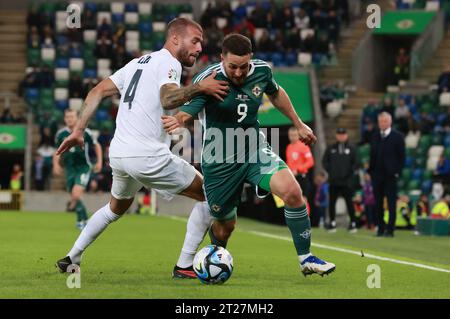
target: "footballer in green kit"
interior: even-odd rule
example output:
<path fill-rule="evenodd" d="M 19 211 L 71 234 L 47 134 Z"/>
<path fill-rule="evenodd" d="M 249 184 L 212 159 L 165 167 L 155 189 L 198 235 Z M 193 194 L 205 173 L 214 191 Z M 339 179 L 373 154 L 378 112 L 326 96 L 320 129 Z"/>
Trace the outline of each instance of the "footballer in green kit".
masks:
<path fill-rule="evenodd" d="M 77 215 L 77 228 L 83 229 L 88 219 L 86 208 L 83 203 L 81 198 L 90 180 L 92 169 L 92 165 L 90 161 L 88 152 L 91 147 L 94 147 L 95 153 L 97 158 L 97 162 L 94 168 L 94 172 L 99 172 L 102 167 L 102 149 L 90 131 L 86 130 L 84 137 L 85 144 L 83 149 L 79 146 L 72 147 L 68 152 L 60 156 L 55 154 L 53 158 L 53 170 L 55 175 L 61 175 L 64 166 L 66 181 L 66 189 L 71 194 L 71 198 L 67 206 L 67 211 L 75 211 Z M 67 109 L 64 115 L 64 121 L 66 126 L 58 131 L 55 138 L 57 147 L 70 135 L 76 124 L 79 116 L 75 110 Z"/>
<path fill-rule="evenodd" d="M 285 203 L 285 217 L 286 223 L 291 232 L 302 272 L 305 276 L 315 273 L 321 275 L 328 274 L 335 270 L 335 265 L 320 259 L 310 253 L 311 237 L 311 229 L 309 217 L 300 186 L 282 159 L 272 151 L 259 127 L 257 114 L 265 92 L 275 107 L 290 119 L 299 132 L 300 140 L 308 145 L 315 142 L 316 138 L 312 131 L 298 116 L 286 92 L 276 83 L 270 66 L 264 61 L 252 58 L 252 45 L 248 38 L 239 34 L 230 34 L 224 38 L 222 46 L 221 63 L 213 64 L 193 78 L 194 85 L 211 74 L 218 80 L 227 81 L 229 86 L 226 96 L 212 96 L 200 95 L 185 104 L 175 116 L 162 116 L 164 127 L 169 134 L 197 115 L 204 128 L 201 164 L 204 176 L 204 192 L 214 221 L 209 229 L 211 243 L 225 248 L 236 223 L 236 213 L 244 183 L 249 183 L 254 186 L 258 195 L 272 193 L 280 197 Z"/>

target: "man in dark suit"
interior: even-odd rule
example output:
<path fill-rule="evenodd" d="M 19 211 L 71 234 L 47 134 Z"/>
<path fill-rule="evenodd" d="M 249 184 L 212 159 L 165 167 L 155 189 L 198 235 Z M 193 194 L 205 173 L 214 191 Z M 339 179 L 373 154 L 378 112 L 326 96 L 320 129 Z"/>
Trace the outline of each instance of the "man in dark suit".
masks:
<path fill-rule="evenodd" d="M 405 160 L 405 144 L 403 135 L 397 131 L 391 128 L 392 124 L 392 118 L 390 114 L 386 112 L 381 112 L 378 116 L 378 123 L 379 131 L 374 133 L 371 144 L 371 151 L 369 171 L 372 178 L 376 203 L 375 207 L 378 226 L 377 236 L 393 237 L 394 233 L 396 214 L 397 188 L 397 180 L 403 168 Z M 386 195 L 389 212 L 389 221 L 387 227 L 384 221 L 384 215 L 383 200 Z"/>

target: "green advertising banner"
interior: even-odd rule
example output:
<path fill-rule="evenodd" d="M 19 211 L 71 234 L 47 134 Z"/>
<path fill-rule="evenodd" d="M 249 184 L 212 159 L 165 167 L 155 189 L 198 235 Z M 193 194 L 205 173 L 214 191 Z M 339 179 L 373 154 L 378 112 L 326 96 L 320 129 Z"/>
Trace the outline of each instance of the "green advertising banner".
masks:
<path fill-rule="evenodd" d="M 313 120 L 313 110 L 309 74 L 305 73 L 279 72 L 274 72 L 274 77 L 278 84 L 286 90 L 297 113 L 304 122 L 309 122 Z M 258 111 L 258 117 L 261 127 L 272 126 L 290 125 L 291 121 L 287 117 L 274 107 L 266 95 L 264 95 L 263 102 Z"/>
<path fill-rule="evenodd" d="M 420 11 L 391 11 L 384 14 L 381 20 L 381 27 L 374 29 L 374 34 L 393 35 L 416 35 L 422 33 L 433 18 L 436 12 Z"/>
<path fill-rule="evenodd" d="M 0 150 L 16 150 L 25 149 L 26 145 L 26 125 L 0 125 Z"/>

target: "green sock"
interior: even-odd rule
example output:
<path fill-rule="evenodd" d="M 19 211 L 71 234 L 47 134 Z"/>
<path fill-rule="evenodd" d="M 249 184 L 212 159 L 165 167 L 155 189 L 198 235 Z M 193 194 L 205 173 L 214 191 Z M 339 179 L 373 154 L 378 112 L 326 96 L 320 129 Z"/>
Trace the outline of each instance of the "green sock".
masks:
<path fill-rule="evenodd" d="M 285 220 L 288 227 L 291 233 L 296 250 L 298 255 L 305 255 L 310 253 L 311 237 L 311 227 L 306 205 L 304 205 L 298 208 L 293 208 L 285 207 Z"/>
<path fill-rule="evenodd" d="M 88 218 L 88 217 L 87 213 L 86 208 L 81 200 L 79 200 L 76 205 L 75 209 L 77 214 L 77 219 L 78 223 L 80 221 L 87 220 Z"/>

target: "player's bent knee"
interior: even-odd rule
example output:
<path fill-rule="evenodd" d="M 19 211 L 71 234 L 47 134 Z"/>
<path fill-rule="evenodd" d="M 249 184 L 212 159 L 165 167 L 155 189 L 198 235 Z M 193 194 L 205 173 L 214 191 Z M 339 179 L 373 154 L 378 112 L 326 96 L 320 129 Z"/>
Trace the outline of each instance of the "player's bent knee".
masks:
<path fill-rule="evenodd" d="M 287 190 L 282 198 L 286 205 L 290 207 L 299 207 L 305 204 L 305 202 L 300 188 L 298 184 L 293 184 L 292 187 L 288 188 L 288 190 Z"/>
<path fill-rule="evenodd" d="M 134 196 L 133 198 L 123 199 L 118 199 L 112 196 L 111 197 L 110 204 L 110 208 L 113 213 L 119 215 L 123 215 L 129 208 L 133 202 L 134 200 Z"/>

